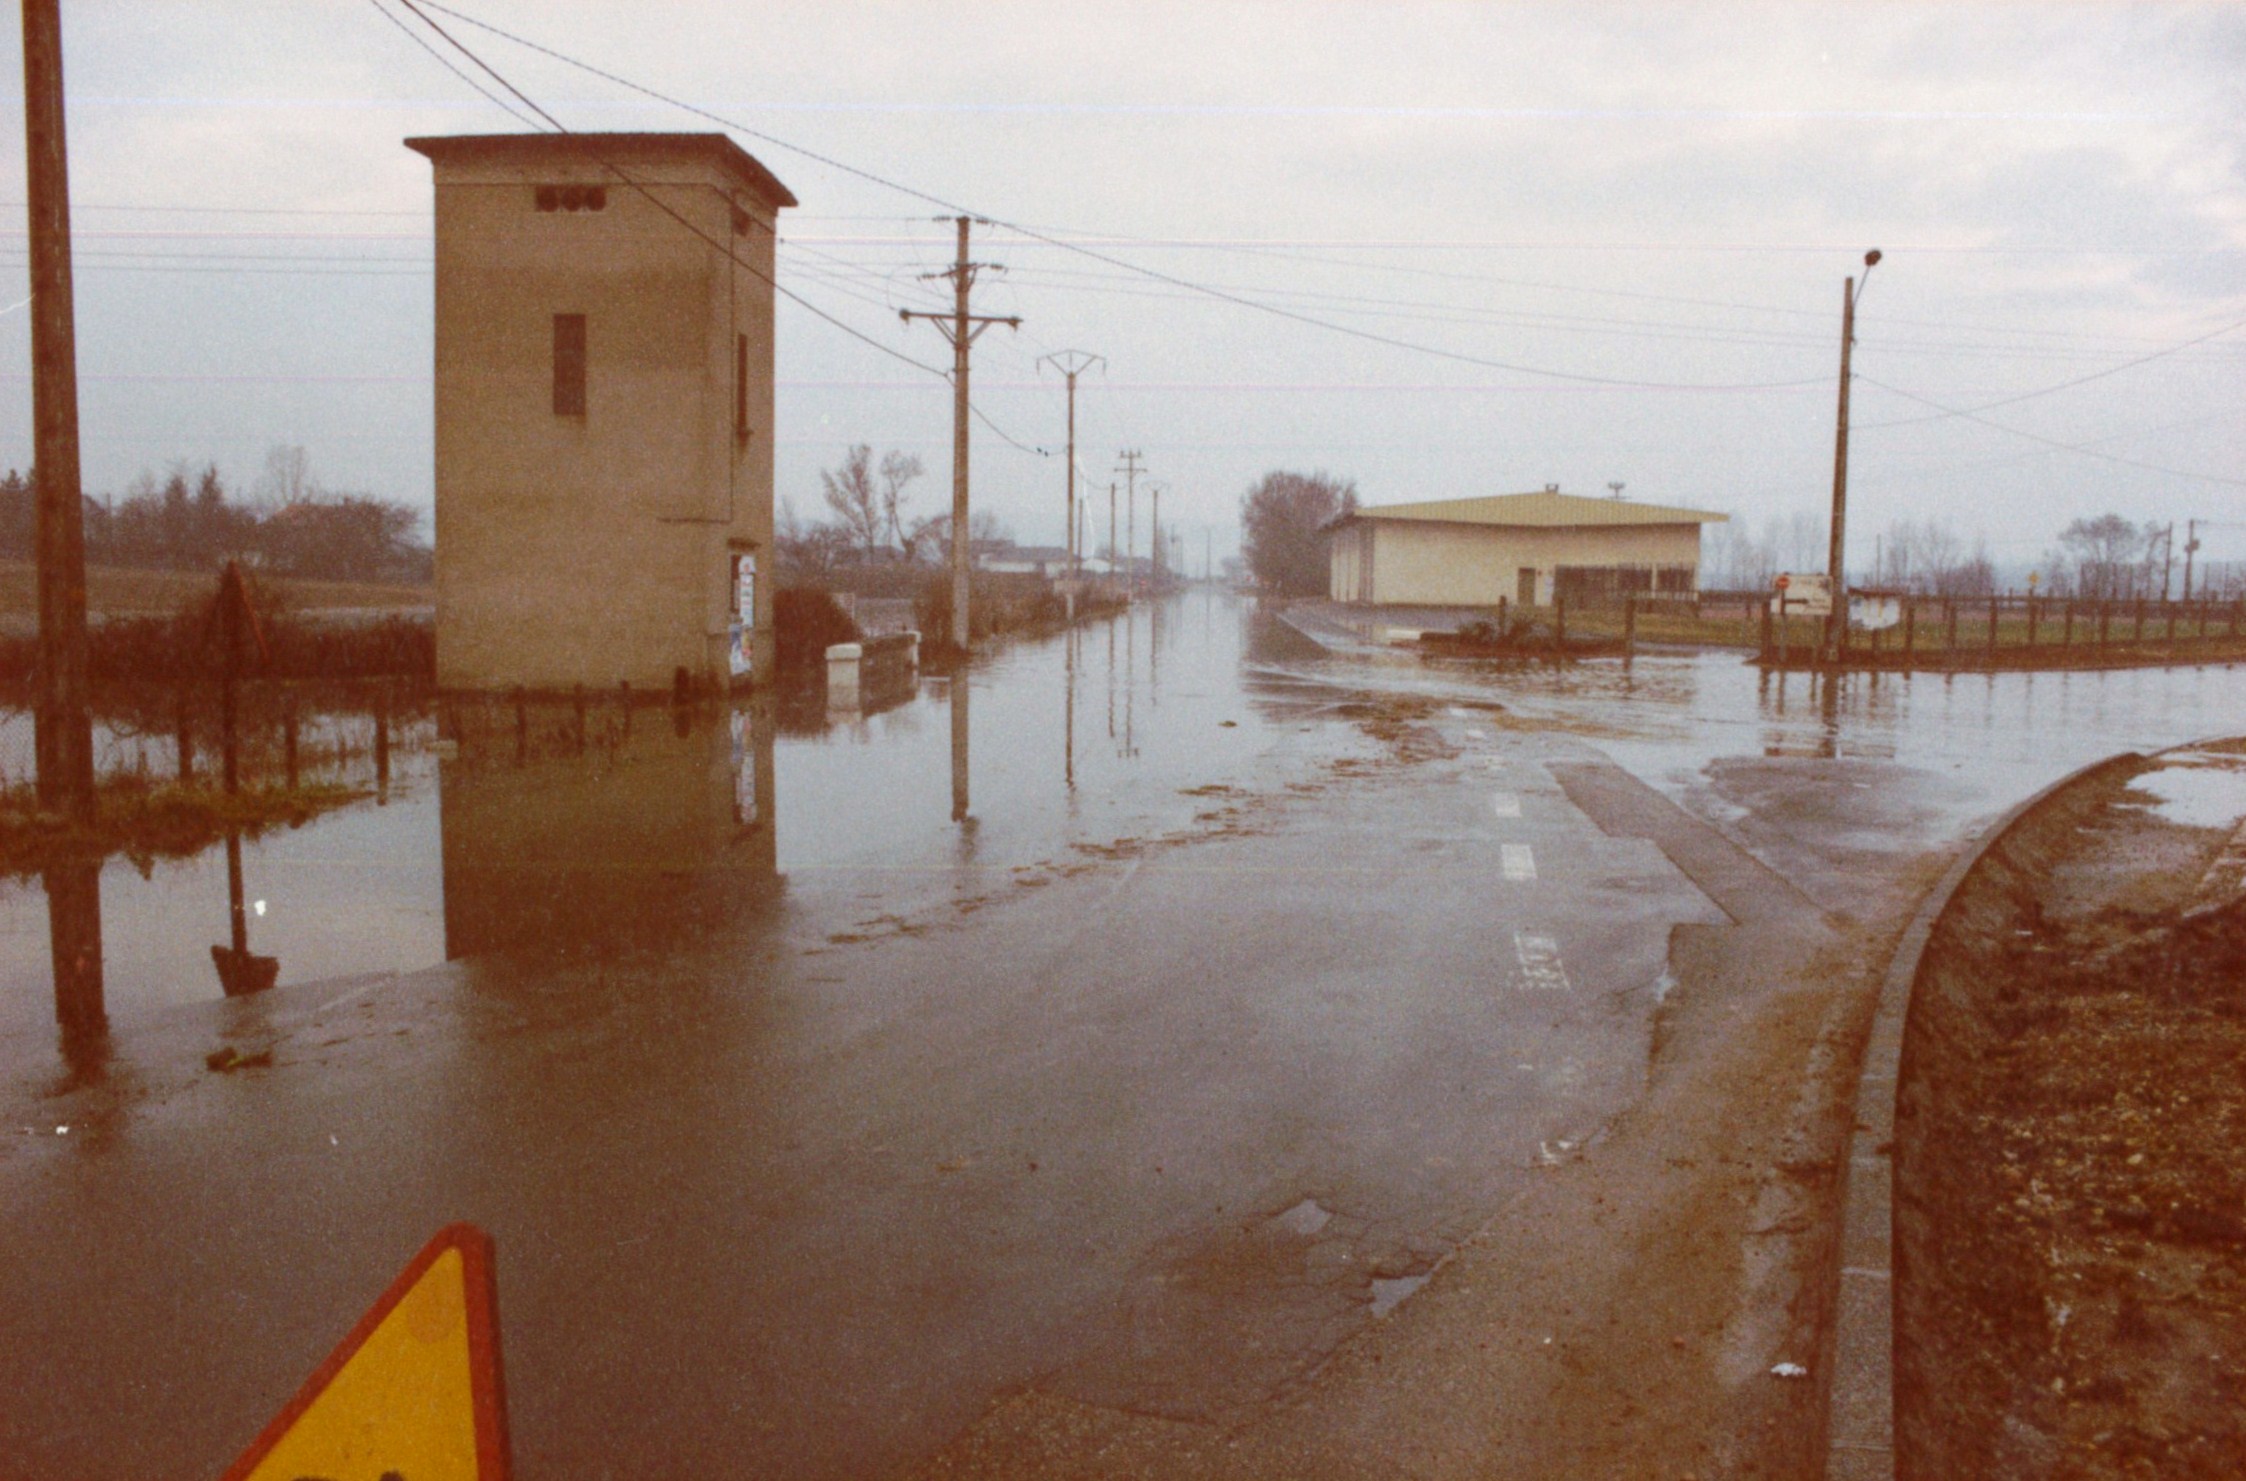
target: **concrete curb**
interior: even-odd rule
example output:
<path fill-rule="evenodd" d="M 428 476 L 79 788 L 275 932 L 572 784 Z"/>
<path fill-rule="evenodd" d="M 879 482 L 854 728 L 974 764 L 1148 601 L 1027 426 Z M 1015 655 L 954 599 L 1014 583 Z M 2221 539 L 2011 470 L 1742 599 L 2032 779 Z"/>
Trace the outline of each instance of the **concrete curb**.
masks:
<path fill-rule="evenodd" d="M 1903 934 L 1887 968 L 1859 1076 L 1845 1177 L 1843 1216 L 1827 1426 L 1827 1481 L 1891 1481 L 1895 1474 L 1894 1439 L 1892 1226 L 1894 1114 L 1905 1025 L 1921 959 L 1934 930 L 1964 885 L 1994 849 L 2028 817 L 2059 794 L 2112 767 L 2140 765 L 2147 757 L 2128 751 L 2077 769 L 2011 808 L 1961 853 L 1922 901 Z"/>

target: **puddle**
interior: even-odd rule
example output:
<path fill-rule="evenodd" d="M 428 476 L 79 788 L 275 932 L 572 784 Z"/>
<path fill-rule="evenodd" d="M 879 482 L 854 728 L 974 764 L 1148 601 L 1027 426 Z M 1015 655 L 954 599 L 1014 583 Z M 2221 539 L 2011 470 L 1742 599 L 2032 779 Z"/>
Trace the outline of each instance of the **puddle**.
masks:
<path fill-rule="evenodd" d="M 1384 1318 L 1427 1283 L 1429 1275 L 1393 1278 L 1377 1278 L 1371 1281 L 1372 1297 L 1370 1313 L 1374 1319 Z"/>
<path fill-rule="evenodd" d="M 2246 817 L 2246 771 L 2229 758 L 2220 759 L 2196 753 L 2130 779 L 2129 790 L 2149 794 L 2155 799 L 2150 810 L 2165 820 L 2178 826 L 2230 830 Z"/>
<path fill-rule="evenodd" d="M 1313 1199 L 1306 1199 L 1275 1217 L 1272 1222 L 1275 1227 L 1299 1237 L 1308 1238 L 1315 1236 L 1331 1221 L 1332 1214 Z"/>

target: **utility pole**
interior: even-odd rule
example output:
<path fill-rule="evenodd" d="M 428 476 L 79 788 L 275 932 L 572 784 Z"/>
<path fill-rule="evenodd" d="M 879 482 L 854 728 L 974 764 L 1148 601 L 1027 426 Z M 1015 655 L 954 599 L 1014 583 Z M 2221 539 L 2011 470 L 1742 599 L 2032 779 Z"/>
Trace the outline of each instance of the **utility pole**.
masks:
<path fill-rule="evenodd" d="M 969 488 L 970 346 L 992 322 L 1019 328 L 1019 316 L 980 316 L 969 314 L 969 295 L 980 269 L 996 265 L 970 261 L 969 256 L 970 217 L 957 216 L 957 255 L 953 268 L 922 276 L 950 278 L 955 287 L 955 306 L 951 316 L 900 309 L 902 320 L 927 319 L 936 325 L 954 349 L 953 504 L 951 538 L 952 596 L 952 640 L 963 651 L 970 647 L 969 580 Z"/>
<path fill-rule="evenodd" d="M 2184 548 L 2186 556 L 2182 598 L 2187 602 L 2191 601 L 2193 586 L 2193 565 L 2195 553 L 2201 547 L 2196 535 L 2196 519 L 2187 520 L 2187 542 Z"/>
<path fill-rule="evenodd" d="M 1076 350 L 1067 350 L 1041 357 L 1039 364 L 1051 363 L 1065 375 L 1067 390 L 1067 529 L 1072 578 L 1080 576 L 1081 550 L 1077 535 L 1076 475 L 1075 396 L 1078 375 L 1093 363 L 1105 364 L 1104 357 Z"/>
<path fill-rule="evenodd" d="M 2162 601 L 2166 602 L 2169 598 L 2173 568 L 2174 545 L 2173 540 L 2173 521 L 2170 521 L 2163 533 L 2163 572 Z"/>
<path fill-rule="evenodd" d="M 1167 565 L 1166 552 L 1163 546 L 1159 516 L 1160 495 L 1166 485 L 1153 481 L 1150 485 L 1150 579 L 1158 588 Z"/>
<path fill-rule="evenodd" d="M 1116 542 L 1116 484 L 1111 480 L 1109 493 L 1108 550 L 1109 548 L 1110 579 L 1114 579 L 1117 553 Z"/>
<path fill-rule="evenodd" d="M 35 742 L 39 804 L 83 824 L 93 821 L 95 802 L 87 679 L 86 589 L 74 326 L 74 299 L 59 0 L 25 0 L 23 13 L 36 484 L 36 537 L 40 647 Z"/>
<path fill-rule="evenodd" d="M 39 652 L 34 725 L 38 805 L 83 826 L 93 822 L 96 809 L 89 705 L 84 538 L 75 355 L 74 298 L 59 0 L 25 0 L 22 10 L 33 390 Z M 52 978 L 58 1024 L 71 1051 L 98 1043 L 106 1030 L 98 861 L 79 860 L 51 867 L 42 875 L 49 905 Z"/>
<path fill-rule="evenodd" d="M 1848 619 L 1845 579 L 1845 527 L 1851 369 L 1857 282 L 1853 275 L 1844 281 L 1844 302 L 1828 568 L 1832 607 L 1826 626 L 1825 645 L 1827 661 L 1839 662 Z M 1881 260 L 1881 253 L 1875 249 L 1864 254 L 1866 284 L 1871 270 Z"/>
<path fill-rule="evenodd" d="M 1613 500 L 1620 501 L 1623 497 L 1622 492 L 1626 485 L 1621 481 L 1610 481 L 1607 485 Z"/>
<path fill-rule="evenodd" d="M 1127 578 L 1135 589 L 1135 568 L 1131 563 L 1135 558 L 1135 482 L 1142 454 L 1136 450 L 1125 450 L 1118 455 L 1124 460 L 1124 467 L 1118 470 L 1126 473 L 1128 482 L 1126 505 L 1126 564 Z"/>

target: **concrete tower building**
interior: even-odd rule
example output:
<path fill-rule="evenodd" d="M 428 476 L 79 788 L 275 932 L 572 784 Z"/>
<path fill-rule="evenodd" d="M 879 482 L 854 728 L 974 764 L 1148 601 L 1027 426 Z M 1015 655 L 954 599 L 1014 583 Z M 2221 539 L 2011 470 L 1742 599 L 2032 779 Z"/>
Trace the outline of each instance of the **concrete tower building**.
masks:
<path fill-rule="evenodd" d="M 774 265 L 777 211 L 798 202 L 756 159 L 718 133 L 435 136 L 404 141 L 433 162 L 435 189 L 435 451 L 438 685 L 447 689 L 671 688 L 681 675 L 700 688 L 767 680 L 772 670 Z"/>

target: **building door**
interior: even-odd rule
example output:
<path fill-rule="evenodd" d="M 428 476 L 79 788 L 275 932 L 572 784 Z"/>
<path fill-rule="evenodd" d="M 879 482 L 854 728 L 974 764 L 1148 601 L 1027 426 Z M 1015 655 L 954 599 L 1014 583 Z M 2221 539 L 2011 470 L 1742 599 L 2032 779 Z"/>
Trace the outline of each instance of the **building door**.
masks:
<path fill-rule="evenodd" d="M 1518 570 L 1516 604 L 1522 607 L 1530 607 L 1536 605 L 1537 569 L 1524 567 Z"/>

